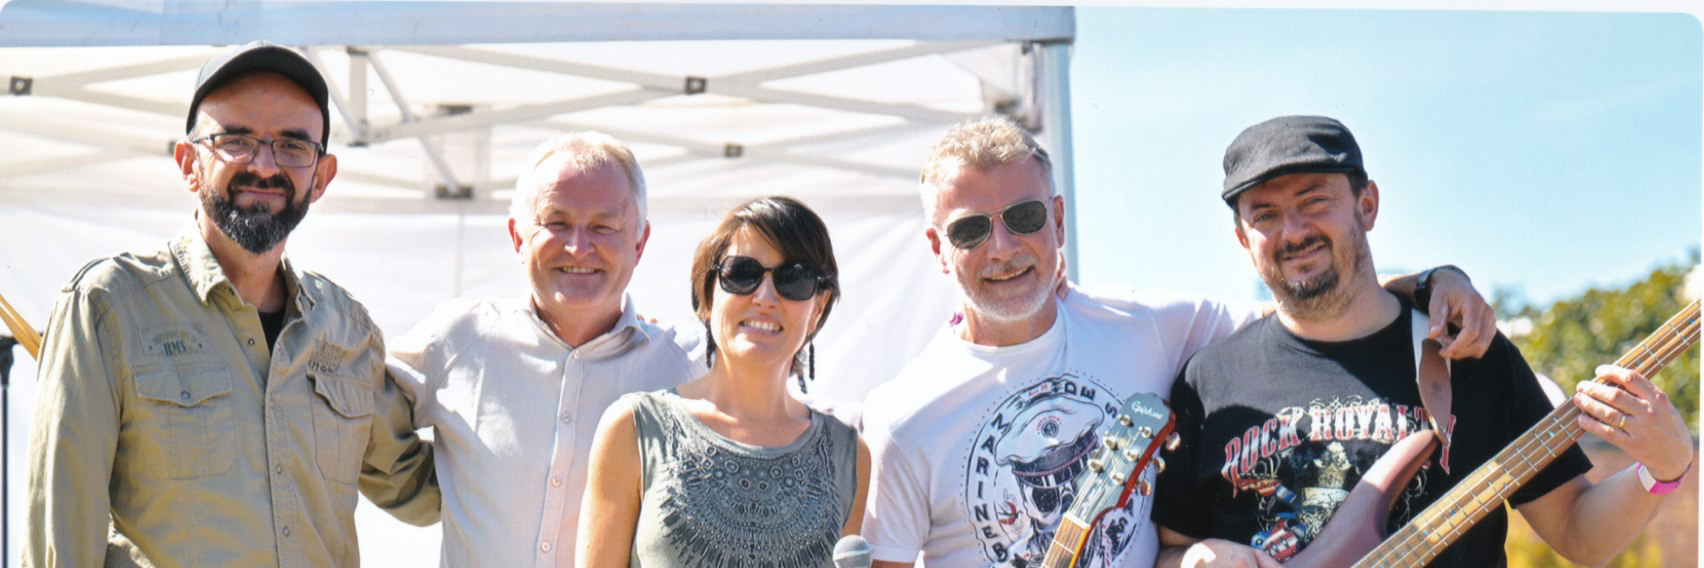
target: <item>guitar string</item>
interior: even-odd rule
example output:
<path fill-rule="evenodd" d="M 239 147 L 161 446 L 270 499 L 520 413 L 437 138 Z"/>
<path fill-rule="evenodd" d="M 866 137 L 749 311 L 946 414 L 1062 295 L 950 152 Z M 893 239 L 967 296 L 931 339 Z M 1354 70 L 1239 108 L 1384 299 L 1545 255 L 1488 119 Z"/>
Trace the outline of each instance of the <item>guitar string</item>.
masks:
<path fill-rule="evenodd" d="M 1683 317 L 1689 317 L 1687 322 L 1692 328 L 1687 332 L 1681 332 L 1677 329 L 1670 329 L 1668 335 L 1664 336 L 1660 328 L 1658 332 L 1654 333 L 1652 339 L 1662 339 L 1658 350 L 1663 354 L 1657 358 L 1665 364 L 1690 347 L 1695 340 L 1690 338 L 1696 337 L 1697 318 L 1695 314 L 1687 314 L 1692 309 L 1683 312 L 1675 318 L 1671 318 L 1671 325 L 1673 319 L 1679 319 Z M 1464 486 L 1488 488 L 1490 473 L 1494 473 L 1494 467 L 1488 467 L 1474 473 L 1468 480 L 1464 480 Z M 1490 511 L 1484 510 L 1488 505 L 1495 504 L 1500 506 L 1501 500 L 1492 500 L 1475 499 L 1475 505 L 1470 512 L 1475 521 Z M 1528 467 L 1529 471 L 1517 474 L 1523 484 L 1538 469 L 1527 456 L 1523 456 L 1522 460 Z M 1566 445 L 1546 444 L 1548 452 L 1552 454 L 1548 459 L 1544 460 L 1546 464 L 1567 447 Z M 1439 515 L 1426 515 L 1423 511 L 1422 519 L 1418 519 L 1408 526 L 1415 527 L 1415 531 L 1409 531 L 1410 533 L 1418 531 L 1418 526 L 1427 520 L 1434 519 Z M 1416 544 L 1410 537 L 1400 542 L 1392 538 L 1392 546 L 1401 546 L 1406 545 L 1407 548 L 1415 548 Z M 1572 420 L 1560 420 L 1561 416 L 1551 416 L 1552 426 L 1564 424 L 1571 424 Z M 1453 521 L 1448 526 L 1453 536 L 1468 525 L 1455 525 Z M 1506 481 L 1503 485 L 1505 489 L 1510 486 Z M 1461 493 L 1461 495 L 1469 495 L 1474 493 Z M 1446 512 L 1453 513 L 1447 507 Z M 1569 406 L 1572 408 L 1577 411 L 1577 407 Z M 1492 466 L 1500 462 L 1492 462 Z M 1636 365 L 1641 368 L 1645 365 Z M 1647 348 L 1646 353 L 1651 353 Z M 1663 327 L 1669 327 L 1669 323 Z M 1577 412 L 1571 413 L 1577 416 Z M 1460 501 L 1459 497 L 1454 501 Z M 1457 508 L 1461 507 L 1458 502 Z M 1656 367 L 1660 370 L 1660 365 Z M 1623 362 L 1624 365 L 1629 363 Z"/>
<path fill-rule="evenodd" d="M 1489 488 L 1491 473 L 1496 473 L 1495 467 L 1489 467 L 1475 472 L 1462 486 L 1481 488 L 1479 491 L 1459 495 L 1477 495 L 1473 500 L 1473 505 L 1469 510 L 1468 518 L 1475 522 L 1489 512 L 1490 505 L 1501 505 L 1502 500 L 1486 499 L 1481 491 Z M 1419 527 L 1424 524 L 1442 524 L 1450 536 L 1457 537 L 1472 525 L 1467 523 L 1457 524 L 1454 514 L 1461 507 L 1458 502 L 1455 507 L 1444 507 L 1439 514 L 1424 514 L 1409 525 L 1415 530 L 1406 531 L 1404 535 L 1410 537 L 1419 531 Z M 1420 546 L 1422 543 L 1409 538 L 1391 540 L 1392 547 L 1401 547 L 1401 553 L 1404 558 L 1412 557 L 1418 552 L 1422 563 L 1426 560 L 1425 552 L 1431 549 L 1435 555 L 1435 547 Z M 1657 358 L 1671 360 L 1691 344 L 1682 337 L 1677 346 L 1674 335 L 1670 335 L 1659 350 L 1667 353 Z M 1530 449 L 1522 453 L 1520 465 L 1526 466 L 1525 470 L 1516 473 L 1517 479 L 1523 484 L 1540 468 L 1530 460 Z M 1543 461 L 1547 464 L 1567 446 L 1547 442 L 1544 449 L 1551 455 Z M 1552 420 L 1552 426 L 1572 422 L 1563 420 Z M 1506 480 L 1501 487 L 1506 490 L 1510 485 Z M 1438 521 L 1438 517 L 1445 517 L 1446 521 Z M 1655 354 L 1646 349 L 1647 353 Z"/>
<path fill-rule="evenodd" d="M 1546 465 L 1570 445 L 1575 436 L 1564 436 L 1570 444 L 1556 444 L 1553 432 L 1548 432 L 1545 439 L 1534 438 L 1533 442 L 1542 443 L 1541 449 L 1548 455 L 1538 463 L 1533 462 L 1531 446 L 1521 448 L 1518 464 L 1513 459 L 1496 461 L 1489 467 L 1476 472 L 1461 485 L 1480 489 L 1470 493 L 1460 493 L 1460 495 L 1475 495 L 1469 517 L 1476 522 L 1494 506 L 1501 506 L 1502 499 L 1486 499 L 1483 490 L 1490 488 L 1492 474 L 1497 473 L 1495 465 L 1503 463 L 1526 466 L 1514 474 L 1518 483 L 1525 483 L 1544 465 Z M 1679 329 L 1671 329 L 1668 335 L 1663 335 L 1660 329 L 1651 339 L 1661 339 L 1657 352 L 1644 348 L 1645 353 L 1655 356 L 1665 364 L 1689 347 L 1692 342 Z M 1578 416 L 1577 407 L 1570 406 L 1575 412 L 1549 417 L 1552 423 L 1545 429 L 1554 430 L 1556 426 L 1573 425 L 1572 416 Z M 1442 515 L 1436 514 L 1428 515 L 1424 513 L 1409 526 L 1416 526 L 1429 521 L 1435 523 L 1438 516 L 1452 517 L 1455 509 L 1462 507 L 1458 502 L 1455 507 L 1443 509 Z M 1459 536 L 1460 532 L 1469 528 L 1470 524 L 1455 524 L 1455 518 L 1443 522 L 1453 536 Z M 1505 492 L 1511 485 L 1505 479 L 1499 492 Z M 1693 325 L 1692 331 L 1696 332 L 1696 317 L 1687 322 Z M 1642 374 L 1648 374 L 1649 369 L 1645 368 Z M 1646 365 L 1631 365 L 1642 368 Z"/>
<path fill-rule="evenodd" d="M 1416 559 L 1421 565 L 1442 550 L 1425 545 L 1431 539 L 1421 534 L 1420 525 L 1443 522 L 1450 535 L 1456 537 L 1490 512 L 1490 505 L 1501 506 L 1503 499 L 1481 499 L 1483 491 L 1491 487 L 1493 475 L 1505 469 L 1501 464 L 1513 462 L 1514 453 L 1518 455 L 1523 468 L 1514 475 L 1515 484 L 1505 479 L 1498 493 L 1508 492 L 1531 479 L 1542 466 L 1551 462 L 1584 432 L 1576 427 L 1573 432 L 1554 432 L 1575 424 L 1580 409 L 1574 405 L 1567 405 L 1554 411 L 1531 429 L 1542 436 L 1524 436 L 1515 444 L 1501 452 L 1483 467 L 1470 474 L 1463 482 L 1427 510 L 1432 510 L 1445 501 L 1452 501 L 1451 505 L 1431 514 L 1425 511 L 1360 562 L 1359 566 L 1377 557 L 1377 566 L 1386 566 L 1391 553 L 1399 553 L 1403 559 Z M 1646 377 L 1659 370 L 1697 342 L 1699 302 L 1695 301 L 1653 332 L 1652 336 L 1617 361 L 1618 366 L 1634 369 Z M 1461 499 L 1474 495 L 1473 506 L 1467 509 L 1469 521 L 1457 524 L 1454 514 L 1462 509 Z M 1547 455 L 1536 464 L 1532 459 L 1532 443 L 1537 443 Z M 1637 361 L 1645 355 L 1653 356 L 1656 361 Z M 1654 340 L 1657 345 L 1656 353 L 1650 348 Z M 1466 492 L 1464 487 L 1477 488 Z M 1438 521 L 1440 516 L 1449 520 Z"/>
<path fill-rule="evenodd" d="M 1093 525 L 1094 511 L 1090 511 L 1110 488 L 1106 484 L 1095 483 L 1073 504 L 1068 514 L 1062 518 L 1043 558 L 1043 566 L 1068 568 L 1074 564 L 1080 547 Z M 1107 450 L 1105 458 L 1109 462 L 1103 471 L 1117 471 L 1132 470 L 1131 477 L 1137 477 L 1144 473 L 1146 466 L 1136 467 L 1153 456 L 1153 443 L 1171 431 L 1167 428 L 1162 428 L 1159 434 L 1148 438 L 1143 442 L 1142 461 L 1134 461 L 1126 458 L 1122 452 Z M 1073 521 L 1070 514 L 1083 520 L 1083 525 Z M 1118 489 L 1122 496 L 1124 486 L 1119 484 Z M 1089 479 L 1102 479 L 1098 475 Z"/>

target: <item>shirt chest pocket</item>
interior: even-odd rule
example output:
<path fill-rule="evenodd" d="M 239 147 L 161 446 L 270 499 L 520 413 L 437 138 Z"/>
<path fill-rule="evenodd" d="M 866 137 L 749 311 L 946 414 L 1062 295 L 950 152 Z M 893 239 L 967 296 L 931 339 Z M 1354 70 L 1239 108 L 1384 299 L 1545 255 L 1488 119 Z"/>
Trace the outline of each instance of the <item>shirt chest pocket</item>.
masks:
<path fill-rule="evenodd" d="M 227 472 L 235 462 L 237 429 L 229 368 L 221 362 L 211 360 L 202 362 L 183 362 L 173 365 L 142 364 L 131 367 L 137 398 L 142 402 L 133 418 L 144 433 L 140 443 L 157 449 L 162 458 L 155 463 L 157 471 L 172 479 L 189 479 L 220 475 Z"/>
<path fill-rule="evenodd" d="M 322 475 L 327 479 L 341 483 L 354 484 L 358 479 L 371 428 L 371 416 L 374 410 L 374 394 L 369 381 L 361 377 L 338 373 L 325 373 L 311 372 L 308 376 L 314 390 L 313 409 L 313 422 L 315 438 L 315 459 Z"/>

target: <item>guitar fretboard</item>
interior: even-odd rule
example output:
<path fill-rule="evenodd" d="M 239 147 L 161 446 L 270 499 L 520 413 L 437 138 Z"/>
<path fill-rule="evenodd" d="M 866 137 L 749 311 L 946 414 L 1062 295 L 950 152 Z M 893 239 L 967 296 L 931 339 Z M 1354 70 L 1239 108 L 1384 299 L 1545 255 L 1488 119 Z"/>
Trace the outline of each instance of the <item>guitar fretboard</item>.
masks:
<path fill-rule="evenodd" d="M 1585 432 L 1576 422 L 1582 411 L 1570 401 L 1565 402 L 1414 518 L 1354 566 L 1358 567 L 1422 567 L 1487 515 L 1500 507 L 1516 491 L 1579 439 Z M 1660 327 L 1649 337 L 1617 360 L 1616 365 L 1650 377 L 1699 341 L 1699 301 L 1694 301 Z"/>
<path fill-rule="evenodd" d="M 1071 568 L 1075 565 L 1077 552 L 1081 547 L 1091 526 L 1068 515 L 1062 519 L 1041 565 L 1044 568 Z"/>

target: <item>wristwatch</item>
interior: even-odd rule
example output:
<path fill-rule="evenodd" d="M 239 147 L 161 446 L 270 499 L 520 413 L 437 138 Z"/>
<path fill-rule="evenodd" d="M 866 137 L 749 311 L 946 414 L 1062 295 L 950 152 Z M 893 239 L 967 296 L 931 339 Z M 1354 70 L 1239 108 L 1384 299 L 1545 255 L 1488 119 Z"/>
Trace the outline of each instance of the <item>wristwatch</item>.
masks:
<path fill-rule="evenodd" d="M 1452 265 L 1440 265 L 1423 271 L 1417 276 L 1413 296 L 1417 308 L 1424 312 L 1428 310 L 1429 305 L 1433 290 L 1432 281 L 1434 274 L 1440 270 L 1452 270 L 1465 276 L 1465 272 Z"/>
<path fill-rule="evenodd" d="M 1667 494 L 1677 489 L 1690 471 L 1690 466 L 1677 478 L 1671 481 L 1659 481 L 1652 475 L 1644 464 L 1640 463 L 1637 467 L 1638 477 L 1643 487 L 1648 493 L 1656 495 Z"/>

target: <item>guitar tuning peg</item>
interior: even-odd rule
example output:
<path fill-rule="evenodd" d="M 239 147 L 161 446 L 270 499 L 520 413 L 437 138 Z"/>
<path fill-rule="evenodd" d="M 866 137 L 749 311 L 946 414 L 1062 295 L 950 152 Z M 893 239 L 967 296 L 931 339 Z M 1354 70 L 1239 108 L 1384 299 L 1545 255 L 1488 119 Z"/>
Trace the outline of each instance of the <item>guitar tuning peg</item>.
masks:
<path fill-rule="evenodd" d="M 1143 497 L 1151 496 L 1153 489 L 1151 483 L 1144 479 L 1139 481 L 1137 486 L 1137 490 Z"/>
<path fill-rule="evenodd" d="M 1122 426 L 1127 427 L 1131 426 L 1133 423 L 1132 419 L 1127 415 L 1118 415 L 1118 421 Z"/>
<path fill-rule="evenodd" d="M 1140 453 L 1134 448 L 1127 448 L 1123 454 L 1125 458 L 1131 462 L 1138 462 L 1140 459 Z"/>
<path fill-rule="evenodd" d="M 1096 459 L 1091 459 L 1087 464 L 1091 470 L 1097 473 L 1103 472 L 1106 469 L 1103 461 Z"/>
<path fill-rule="evenodd" d="M 1123 485 L 1129 477 L 1121 473 L 1115 473 L 1111 478 L 1114 483 L 1118 485 Z"/>
<path fill-rule="evenodd" d="M 1170 433 L 1166 440 L 1164 448 L 1168 451 L 1175 451 L 1181 443 L 1181 438 L 1179 434 L 1175 432 Z"/>
<path fill-rule="evenodd" d="M 1138 435 L 1144 439 L 1153 437 L 1153 430 L 1149 427 L 1144 426 L 1138 430 Z"/>
<path fill-rule="evenodd" d="M 1118 439 L 1110 435 L 1102 437 L 1102 444 L 1109 450 L 1115 451 L 1119 449 L 1119 443 Z"/>
<path fill-rule="evenodd" d="M 1161 473 L 1165 471 L 1166 467 L 1166 462 L 1162 457 L 1155 455 L 1152 459 L 1152 467 L 1155 469 L 1156 473 Z"/>

